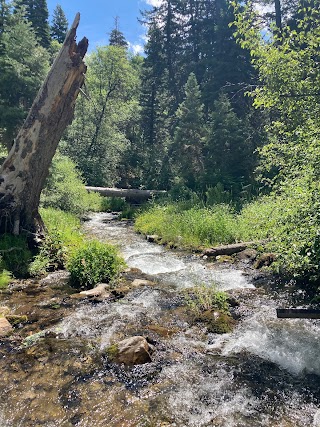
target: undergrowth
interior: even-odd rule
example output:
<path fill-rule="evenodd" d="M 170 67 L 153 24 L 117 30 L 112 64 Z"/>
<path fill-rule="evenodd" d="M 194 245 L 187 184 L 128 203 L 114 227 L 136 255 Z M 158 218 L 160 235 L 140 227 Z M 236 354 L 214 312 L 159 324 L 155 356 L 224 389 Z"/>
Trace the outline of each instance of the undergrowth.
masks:
<path fill-rule="evenodd" d="M 70 256 L 67 265 L 68 270 L 70 271 L 72 284 L 77 287 L 88 289 L 100 282 L 109 282 L 116 277 L 123 267 L 124 263 L 123 259 L 118 255 L 117 249 L 113 246 L 108 244 L 93 240 L 84 243 L 73 252 Z"/>
<path fill-rule="evenodd" d="M 73 214 L 50 208 L 47 209 L 41 209 L 40 212 L 46 226 L 47 232 L 39 253 L 34 259 L 29 268 L 29 271 L 32 276 L 38 276 L 43 274 L 47 271 L 54 270 L 60 268 L 65 268 L 68 259 L 72 251 L 84 243 L 84 237 L 80 230 L 80 220 Z"/>

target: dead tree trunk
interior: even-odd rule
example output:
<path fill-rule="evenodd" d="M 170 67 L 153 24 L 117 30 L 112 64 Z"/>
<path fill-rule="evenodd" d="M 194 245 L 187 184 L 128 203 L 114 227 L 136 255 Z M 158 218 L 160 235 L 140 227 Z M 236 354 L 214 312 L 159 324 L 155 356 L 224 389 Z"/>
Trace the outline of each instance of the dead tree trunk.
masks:
<path fill-rule="evenodd" d="M 18 235 L 23 230 L 37 234 L 42 233 L 44 227 L 38 211 L 40 195 L 46 179 L 51 161 L 64 131 L 73 118 L 75 102 L 85 77 L 86 67 L 83 61 L 88 45 L 88 41 L 85 37 L 77 44 L 75 40 L 76 32 L 80 19 L 80 14 L 77 14 L 73 24 L 55 61 L 33 104 L 26 120 L 19 132 L 10 153 L 0 169 L 0 234 L 7 233 Z"/>

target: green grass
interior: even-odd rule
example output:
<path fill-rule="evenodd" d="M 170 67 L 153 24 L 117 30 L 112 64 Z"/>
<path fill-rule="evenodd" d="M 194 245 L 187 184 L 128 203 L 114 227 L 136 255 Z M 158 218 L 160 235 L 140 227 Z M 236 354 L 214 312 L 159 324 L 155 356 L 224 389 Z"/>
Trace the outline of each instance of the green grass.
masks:
<path fill-rule="evenodd" d="M 143 212 L 136 218 L 135 229 L 139 232 L 145 234 L 155 234 L 159 236 L 163 243 L 171 243 L 176 244 L 181 247 L 191 248 L 195 248 L 214 245 L 220 243 L 229 243 L 234 242 L 237 237 L 237 233 L 235 216 L 231 208 L 227 205 L 218 205 L 213 207 L 207 208 L 197 206 L 187 209 L 179 203 L 172 203 L 165 205 L 153 205 L 147 210 Z"/>

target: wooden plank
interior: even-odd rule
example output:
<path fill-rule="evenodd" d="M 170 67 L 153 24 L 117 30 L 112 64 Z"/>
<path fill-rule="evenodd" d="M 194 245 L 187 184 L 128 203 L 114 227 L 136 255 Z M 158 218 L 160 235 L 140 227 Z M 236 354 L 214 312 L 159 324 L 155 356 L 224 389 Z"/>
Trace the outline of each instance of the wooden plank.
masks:
<path fill-rule="evenodd" d="M 276 310 L 278 319 L 279 318 L 294 318 L 313 319 L 320 319 L 320 309 L 297 309 L 293 308 L 287 309 L 282 308 L 284 309 L 278 309 Z"/>

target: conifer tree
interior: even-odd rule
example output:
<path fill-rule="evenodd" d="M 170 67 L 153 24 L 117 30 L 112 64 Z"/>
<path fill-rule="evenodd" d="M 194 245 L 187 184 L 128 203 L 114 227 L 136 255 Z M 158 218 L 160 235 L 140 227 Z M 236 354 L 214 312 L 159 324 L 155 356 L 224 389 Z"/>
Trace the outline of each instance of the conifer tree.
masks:
<path fill-rule="evenodd" d="M 128 48 L 128 43 L 125 38 L 123 33 L 119 30 L 119 19 L 117 16 L 115 19 L 115 26 L 113 30 L 111 32 L 109 38 L 109 45 L 112 46 L 116 46 L 126 48 Z"/>
<path fill-rule="evenodd" d="M 219 98 L 214 104 L 214 110 L 211 115 L 209 127 L 204 150 L 205 168 L 205 174 L 203 178 L 203 182 L 204 188 L 214 187 L 219 183 L 236 198 L 240 194 L 241 187 L 251 183 L 252 173 L 255 166 L 255 159 L 253 143 L 250 136 L 250 128 L 248 124 L 244 119 L 240 119 L 234 111 L 228 98 L 225 94 L 221 94 Z"/>
<path fill-rule="evenodd" d="M 61 6 L 61 5 L 58 4 L 55 9 L 53 13 L 53 16 L 51 28 L 51 35 L 52 39 L 57 41 L 62 44 L 64 40 L 67 33 L 68 27 L 68 21 L 64 12 Z"/>
<path fill-rule="evenodd" d="M 201 94 L 195 74 L 191 73 L 185 86 L 185 100 L 180 104 L 176 114 L 177 118 L 177 125 L 174 136 L 174 140 L 172 150 L 173 163 L 173 168 L 176 172 L 175 175 L 179 178 L 181 183 L 192 189 L 196 189 L 197 183 L 199 176 L 203 174 L 204 167 L 203 156 L 204 132 L 204 107 L 201 101 Z"/>
<path fill-rule="evenodd" d="M 15 11 L 17 12 L 9 17 L 10 21 L 10 25 L 6 25 L 1 36 L 5 54 L 0 56 L 1 71 L 0 76 L 0 143 L 10 148 L 14 136 L 17 128 L 21 123 L 25 117 L 34 99 L 36 93 L 48 69 L 48 55 L 47 51 L 37 44 L 36 36 L 30 23 L 25 19 L 23 9 Z"/>
<path fill-rule="evenodd" d="M 31 22 L 33 28 L 36 34 L 40 45 L 47 49 L 50 47 L 50 29 L 48 20 L 49 14 L 46 0 L 16 0 L 15 5 L 15 9 L 18 10 L 25 7 L 25 15 L 28 21 Z"/>

